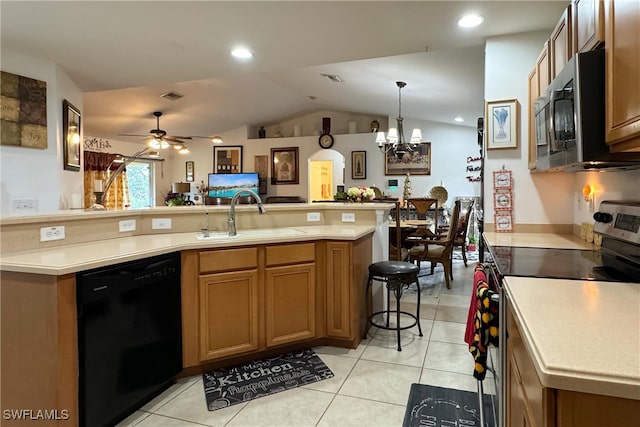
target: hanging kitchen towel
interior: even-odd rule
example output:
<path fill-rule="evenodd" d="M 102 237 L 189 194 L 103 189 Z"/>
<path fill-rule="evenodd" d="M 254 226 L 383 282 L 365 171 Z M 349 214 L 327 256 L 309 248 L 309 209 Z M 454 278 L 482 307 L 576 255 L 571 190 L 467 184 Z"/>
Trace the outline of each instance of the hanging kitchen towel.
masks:
<path fill-rule="evenodd" d="M 469 307 L 464 340 L 468 345 L 472 345 L 475 333 L 475 321 L 477 294 L 477 284 L 480 282 L 486 282 L 486 274 L 483 265 L 478 263 L 474 268 L 474 273 L 472 290 L 470 303 Z"/>
<path fill-rule="evenodd" d="M 476 300 L 476 311 L 474 323 L 475 332 L 472 344 L 470 345 L 469 349 L 475 361 L 473 374 L 475 378 L 482 381 L 485 377 L 486 373 L 486 368 L 487 350 L 490 345 L 498 346 L 498 321 L 499 303 L 491 297 L 497 293 L 490 289 L 486 281 L 480 281 L 477 283 Z"/>

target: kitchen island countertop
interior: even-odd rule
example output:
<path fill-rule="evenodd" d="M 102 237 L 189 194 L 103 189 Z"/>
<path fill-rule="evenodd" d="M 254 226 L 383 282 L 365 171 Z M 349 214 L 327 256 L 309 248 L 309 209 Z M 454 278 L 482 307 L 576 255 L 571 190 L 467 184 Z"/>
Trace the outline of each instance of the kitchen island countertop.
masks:
<path fill-rule="evenodd" d="M 51 275 L 62 275 L 167 253 L 177 251 L 196 249 L 209 249 L 260 244 L 309 241 L 326 239 L 343 240 L 357 240 L 375 231 L 375 225 L 324 225 L 271 229 L 253 229 L 239 230 L 237 236 L 230 237 L 224 232 L 211 232 L 216 234 L 215 238 L 199 240 L 194 233 L 174 233 L 132 236 L 56 247 L 4 254 L 0 255 L 0 270 L 18 272 Z"/>
<path fill-rule="evenodd" d="M 640 400 L 640 287 L 638 283 L 626 283 L 515 277 L 507 276 L 504 280 L 504 286 L 522 330 L 523 339 L 533 361 L 539 378 L 543 386 L 560 389 Z"/>

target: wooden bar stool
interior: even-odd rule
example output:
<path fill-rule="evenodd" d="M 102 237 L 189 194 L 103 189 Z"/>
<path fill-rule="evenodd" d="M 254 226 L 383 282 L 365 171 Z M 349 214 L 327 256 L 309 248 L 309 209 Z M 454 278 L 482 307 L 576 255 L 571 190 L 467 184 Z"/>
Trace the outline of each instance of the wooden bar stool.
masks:
<path fill-rule="evenodd" d="M 423 336 L 419 319 L 420 305 L 420 287 L 418 279 L 419 268 L 415 264 L 402 261 L 382 261 L 372 264 L 368 267 L 369 273 L 366 290 L 367 298 L 367 328 L 365 328 L 364 338 L 366 338 L 369 325 L 388 330 L 395 330 L 397 333 L 397 339 L 398 351 L 402 351 L 401 346 L 401 342 L 400 331 L 411 328 L 417 325 L 419 332 L 419 336 Z M 369 302 L 373 280 L 384 282 L 387 290 L 387 305 L 386 310 L 376 312 L 369 315 Z M 416 283 L 417 289 L 417 305 L 416 314 L 409 313 L 400 309 L 400 302 L 404 289 L 413 283 Z M 393 312 L 390 308 L 390 293 L 393 292 L 396 300 L 396 326 L 389 326 L 389 320 L 390 316 Z M 401 326 L 400 319 L 401 314 L 408 316 L 415 321 L 407 326 Z M 374 317 L 380 314 L 386 314 L 386 323 L 383 325 L 374 321 Z"/>

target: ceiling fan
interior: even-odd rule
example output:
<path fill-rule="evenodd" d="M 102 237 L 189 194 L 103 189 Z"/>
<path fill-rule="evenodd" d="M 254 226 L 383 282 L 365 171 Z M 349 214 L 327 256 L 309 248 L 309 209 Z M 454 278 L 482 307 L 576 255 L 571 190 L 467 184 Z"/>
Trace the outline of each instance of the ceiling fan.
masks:
<path fill-rule="evenodd" d="M 157 124 L 155 129 L 151 129 L 148 135 L 144 134 L 119 134 L 122 136 L 144 136 L 152 138 L 159 143 L 163 141 L 170 143 L 177 144 L 182 144 L 185 142 L 182 140 L 190 140 L 193 138 L 190 136 L 177 136 L 167 135 L 167 131 L 160 129 L 159 120 L 163 113 L 158 111 L 152 113 L 156 118 Z"/>

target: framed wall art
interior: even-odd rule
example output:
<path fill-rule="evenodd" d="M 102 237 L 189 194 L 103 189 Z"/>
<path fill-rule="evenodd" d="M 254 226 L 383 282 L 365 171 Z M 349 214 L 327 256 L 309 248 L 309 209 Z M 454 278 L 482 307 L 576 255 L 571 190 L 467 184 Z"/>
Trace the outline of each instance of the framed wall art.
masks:
<path fill-rule="evenodd" d="M 366 179 L 366 151 L 351 151 L 351 179 Z"/>
<path fill-rule="evenodd" d="M 299 178 L 298 153 L 298 147 L 288 147 L 286 148 L 272 148 L 271 151 L 272 175 L 271 180 L 272 185 L 287 184 L 299 184 Z"/>
<path fill-rule="evenodd" d="M 213 173 L 240 173 L 243 171 L 242 154 L 243 146 L 214 146 L 214 163 L 213 161 L 214 168 Z"/>
<path fill-rule="evenodd" d="M 64 169 L 72 171 L 80 171 L 80 155 L 81 149 L 80 125 L 81 115 L 79 110 L 66 100 L 63 100 L 63 153 Z"/>
<path fill-rule="evenodd" d="M 518 102 L 515 98 L 510 100 L 494 101 L 490 101 L 486 103 L 485 117 L 487 118 L 486 123 L 487 128 L 486 133 L 487 149 L 498 149 L 517 148 L 519 136 L 518 121 L 519 119 Z"/>
<path fill-rule="evenodd" d="M 499 191 L 494 193 L 494 210 L 509 210 L 513 209 L 512 196 L 511 191 Z"/>
<path fill-rule="evenodd" d="M 512 185 L 512 176 L 511 171 L 505 170 L 498 171 L 493 171 L 493 186 L 495 190 L 504 189 L 511 189 Z"/>
<path fill-rule="evenodd" d="M 187 161 L 186 164 L 186 181 L 189 182 L 193 182 L 194 180 L 194 161 Z"/>
<path fill-rule="evenodd" d="M 47 82 L 41 81 L 3 71 L 1 71 L 1 79 L 2 107 L 0 111 L 2 122 L 0 145 L 4 145 L 29 148 L 46 149 L 48 145 L 47 126 Z"/>
<path fill-rule="evenodd" d="M 412 175 L 431 175 L 431 142 L 423 142 L 416 145 L 414 151 L 404 153 L 399 155 L 391 151 L 385 154 L 384 159 L 385 175 L 405 175 L 409 173 Z"/>

